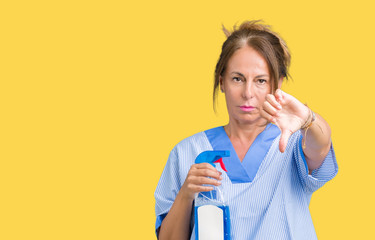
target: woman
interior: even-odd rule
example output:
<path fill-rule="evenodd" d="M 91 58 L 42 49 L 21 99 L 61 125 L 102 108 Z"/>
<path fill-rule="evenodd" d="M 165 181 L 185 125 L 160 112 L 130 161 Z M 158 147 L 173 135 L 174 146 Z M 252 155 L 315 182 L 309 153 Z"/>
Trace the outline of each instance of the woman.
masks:
<path fill-rule="evenodd" d="M 157 221 L 156 230 L 159 239 L 195 239 L 192 212 L 195 193 L 213 190 L 210 185 L 217 186 L 221 185 L 224 190 L 227 204 L 230 210 L 231 224 L 231 239 L 245 240 L 250 239 L 317 239 L 308 207 L 312 193 L 322 186 L 336 175 L 338 169 L 331 141 L 331 129 L 323 118 L 292 96 L 280 90 L 282 84 L 288 73 L 290 54 L 284 41 L 267 26 L 255 21 L 245 22 L 231 33 L 224 28 L 227 39 L 223 44 L 222 51 L 215 70 L 214 101 L 219 87 L 225 96 L 230 121 L 226 126 L 214 128 L 194 135 L 181 141 L 172 150 L 155 192 Z M 208 150 L 229 150 L 231 157 L 222 159 L 228 171 L 224 173 L 219 167 L 215 168 L 208 163 L 194 164 L 195 158 L 202 152 Z"/>

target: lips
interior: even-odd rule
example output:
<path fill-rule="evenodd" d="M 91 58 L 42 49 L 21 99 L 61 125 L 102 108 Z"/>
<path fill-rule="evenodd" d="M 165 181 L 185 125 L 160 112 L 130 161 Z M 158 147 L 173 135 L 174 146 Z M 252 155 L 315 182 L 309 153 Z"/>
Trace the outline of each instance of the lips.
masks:
<path fill-rule="evenodd" d="M 240 105 L 240 109 L 247 112 L 251 111 L 255 109 L 255 107 L 251 106 L 242 105 L 241 107 Z"/>

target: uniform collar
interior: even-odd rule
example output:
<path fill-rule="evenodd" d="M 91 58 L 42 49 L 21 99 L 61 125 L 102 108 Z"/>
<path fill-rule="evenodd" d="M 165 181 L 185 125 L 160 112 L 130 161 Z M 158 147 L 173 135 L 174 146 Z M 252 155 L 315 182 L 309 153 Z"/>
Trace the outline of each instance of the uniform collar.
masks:
<path fill-rule="evenodd" d="M 228 136 L 225 131 L 223 126 L 218 127 L 204 131 L 214 151 L 215 150 L 226 150 L 230 151 L 230 157 L 223 158 L 223 161 L 226 167 L 228 176 L 233 183 L 241 183 L 252 182 L 256 175 L 261 164 L 272 144 L 274 139 L 280 134 L 280 130 L 277 126 L 270 123 L 266 127 L 256 138 L 250 147 L 244 158 L 242 162 L 240 161 Z"/>

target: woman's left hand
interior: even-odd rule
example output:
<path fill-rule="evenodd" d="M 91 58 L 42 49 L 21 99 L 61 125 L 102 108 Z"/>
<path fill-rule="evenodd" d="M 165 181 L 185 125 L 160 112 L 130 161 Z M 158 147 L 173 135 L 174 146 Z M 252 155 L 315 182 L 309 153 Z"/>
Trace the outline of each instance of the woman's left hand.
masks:
<path fill-rule="evenodd" d="M 279 144 L 279 148 L 281 152 L 285 151 L 288 141 L 289 137 L 295 132 L 301 128 L 307 120 L 310 113 L 308 107 L 303 104 L 293 96 L 288 94 L 284 92 L 279 89 L 277 89 L 274 95 L 269 93 L 266 97 L 266 100 L 263 104 L 261 112 L 261 116 L 278 126 L 281 131 L 281 135 Z"/>

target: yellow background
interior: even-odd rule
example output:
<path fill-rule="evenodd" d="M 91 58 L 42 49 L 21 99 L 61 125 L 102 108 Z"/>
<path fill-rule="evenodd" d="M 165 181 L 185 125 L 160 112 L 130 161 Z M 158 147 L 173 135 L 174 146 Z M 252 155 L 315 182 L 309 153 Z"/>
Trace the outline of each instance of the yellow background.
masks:
<path fill-rule="evenodd" d="M 2 1 L 0 5 L 0 103 L 1 123 L 0 162 L 0 239 L 155 239 L 154 191 L 170 151 L 180 140 L 206 129 L 226 124 L 227 118 L 224 97 L 220 95 L 217 116 L 212 110 L 213 71 L 224 39 L 220 24 L 230 27 L 247 19 L 262 19 L 283 36 L 292 52 L 291 74 L 295 80 L 283 86 L 283 90 L 293 95 L 319 113 L 330 123 L 333 133 L 332 137 L 339 165 L 338 176 L 314 194 L 310 206 L 312 216 L 319 239 L 374 239 L 374 217 L 373 170 L 375 165 L 372 153 L 374 132 L 373 122 L 374 70 L 374 7 L 370 1 L 329 1 L 325 0 L 309 1 L 192 1 Z"/>

